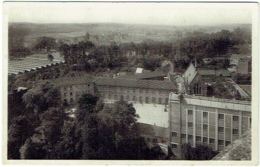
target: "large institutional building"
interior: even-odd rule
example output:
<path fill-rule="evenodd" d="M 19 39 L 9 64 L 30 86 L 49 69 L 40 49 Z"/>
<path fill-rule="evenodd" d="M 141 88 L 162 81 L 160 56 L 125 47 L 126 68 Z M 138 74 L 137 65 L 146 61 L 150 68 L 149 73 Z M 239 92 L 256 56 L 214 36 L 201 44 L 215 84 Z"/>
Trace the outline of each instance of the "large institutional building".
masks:
<path fill-rule="evenodd" d="M 150 128 L 151 133 L 143 134 L 147 141 L 155 141 L 161 144 L 167 145 L 171 148 L 175 155 L 180 155 L 182 144 L 189 143 L 194 147 L 198 144 L 209 145 L 214 151 L 219 151 L 223 150 L 233 141 L 241 137 L 244 132 L 251 128 L 251 102 L 210 97 L 205 97 L 209 94 L 208 89 L 211 77 L 215 79 L 219 76 L 225 77 L 225 73 L 220 70 L 217 71 L 213 70 L 198 68 L 191 63 L 183 76 L 172 74 L 168 76 L 161 72 L 152 72 L 147 76 L 143 74 L 129 77 L 125 76 L 120 78 L 96 77 L 91 77 L 83 76 L 60 78 L 53 81 L 53 84 L 60 89 L 62 102 L 73 105 L 77 102 L 82 94 L 87 93 L 95 95 L 103 99 L 105 103 L 112 103 L 121 99 L 133 103 L 140 118 L 144 132 Z"/>
<path fill-rule="evenodd" d="M 251 102 L 247 101 L 242 101 L 214 98 L 205 97 L 189 95 L 183 95 L 172 93 L 171 92 L 169 102 L 169 119 L 170 141 L 169 145 L 172 149 L 174 153 L 178 155 L 181 151 L 181 145 L 185 143 L 189 143 L 194 147 L 198 144 L 205 144 L 209 146 L 216 151 L 221 151 L 233 141 L 241 137 L 241 135 L 249 129 L 251 129 Z"/>

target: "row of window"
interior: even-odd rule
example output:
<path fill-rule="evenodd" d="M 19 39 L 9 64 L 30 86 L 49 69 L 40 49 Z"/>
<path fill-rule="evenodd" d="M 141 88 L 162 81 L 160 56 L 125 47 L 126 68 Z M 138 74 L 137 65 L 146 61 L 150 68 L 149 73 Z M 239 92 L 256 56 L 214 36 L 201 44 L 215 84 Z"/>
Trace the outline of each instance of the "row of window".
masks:
<path fill-rule="evenodd" d="M 218 119 L 220 120 L 224 120 L 224 114 L 218 114 Z M 239 120 L 239 116 L 233 116 L 233 120 L 234 122 L 238 122 Z M 208 112 L 203 112 L 203 118 L 207 119 L 208 117 Z M 193 110 L 188 110 L 188 115 L 193 115 Z"/>
<path fill-rule="evenodd" d="M 104 87 L 100 86 L 99 89 L 100 90 L 106 90 L 115 91 L 119 91 L 124 92 L 122 91 L 127 91 L 127 93 L 133 92 L 134 93 L 147 93 L 145 94 L 149 93 L 150 90 L 150 93 L 157 94 L 161 94 L 165 93 L 168 94 L 168 91 L 157 90 L 153 89 L 152 90 L 150 89 L 143 89 L 129 88 L 117 87 L 119 88 L 111 87 Z"/>
<path fill-rule="evenodd" d="M 73 90 L 73 86 L 69 86 L 71 87 L 64 87 L 63 90 L 66 91 L 68 90 L 66 89 Z M 82 85 L 85 87 L 90 87 L 90 84 L 86 85 Z M 75 87 L 78 88 L 77 84 Z"/>
<path fill-rule="evenodd" d="M 196 142 L 200 142 L 205 143 L 213 144 L 215 143 L 215 139 L 214 138 L 210 138 L 204 137 L 203 138 L 200 136 L 196 136 Z M 220 146 L 224 146 L 224 143 L 226 147 L 227 146 L 232 143 L 231 142 L 231 141 L 218 140 L 218 145 Z M 173 144 L 172 142 L 171 147 L 173 148 L 177 148 L 178 144 Z M 188 135 L 188 139 L 191 140 L 193 139 L 193 135 Z M 185 135 L 184 139 L 185 137 L 186 139 L 186 134 L 183 134 L 184 135 Z"/>
<path fill-rule="evenodd" d="M 115 93 L 113 98 L 113 94 L 109 94 L 107 95 L 108 99 L 110 99 L 115 98 L 113 99 L 118 100 L 119 96 L 120 97 L 120 99 L 128 101 L 136 101 L 143 102 L 143 96 L 140 96 L 138 99 L 137 101 L 137 96 L 136 98 L 136 96 L 131 96 L 131 97 L 130 99 L 130 95 L 128 95 L 125 97 L 122 95 L 118 96 L 117 93 L 116 95 Z M 154 104 L 155 103 L 156 103 L 157 98 L 153 97 L 152 98 L 146 97 L 145 98 L 145 103 L 149 104 L 150 103 Z M 163 98 L 158 98 L 158 104 L 162 104 L 163 103 Z M 165 103 L 168 103 L 168 98 L 165 98 L 164 101 L 165 99 Z M 151 98 L 151 102 L 150 100 Z"/>
<path fill-rule="evenodd" d="M 220 133 L 224 133 L 224 127 L 218 127 L 218 132 Z M 207 131 L 208 129 L 208 125 L 207 124 L 203 124 L 203 130 Z M 192 122 L 188 122 L 188 128 L 193 128 L 193 123 Z M 233 129 L 233 133 L 234 135 L 238 135 L 238 129 Z"/>

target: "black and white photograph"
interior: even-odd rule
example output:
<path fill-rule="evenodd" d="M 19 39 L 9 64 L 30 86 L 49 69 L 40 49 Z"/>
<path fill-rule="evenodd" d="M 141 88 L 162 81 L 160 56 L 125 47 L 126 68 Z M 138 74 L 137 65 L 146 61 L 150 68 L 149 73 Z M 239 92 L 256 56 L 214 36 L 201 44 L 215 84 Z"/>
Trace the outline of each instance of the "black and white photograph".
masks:
<path fill-rule="evenodd" d="M 207 163 L 215 165 L 222 164 L 249 165 L 258 164 L 258 127 L 258 83 L 259 71 L 258 50 L 258 3 L 242 3 L 236 2 L 222 3 L 192 2 L 186 3 L 172 2 L 33 2 L 3 2 L 3 9 L 3 85 L 3 120 L 2 124 L 3 144 L 2 155 L 4 164 L 37 163 L 37 160 L 46 160 L 42 164 L 61 160 L 59 164 L 70 160 L 69 165 L 78 163 L 88 165 L 84 160 L 96 164 L 112 164 L 116 162 L 123 164 L 143 164 L 147 162 L 173 165 L 186 163 L 195 165 Z"/>

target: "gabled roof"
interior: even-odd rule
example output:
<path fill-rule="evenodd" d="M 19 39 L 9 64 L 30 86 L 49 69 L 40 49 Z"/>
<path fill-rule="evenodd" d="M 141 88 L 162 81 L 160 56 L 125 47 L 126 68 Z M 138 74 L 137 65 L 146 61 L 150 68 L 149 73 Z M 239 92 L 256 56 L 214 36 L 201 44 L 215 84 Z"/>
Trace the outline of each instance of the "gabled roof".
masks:
<path fill-rule="evenodd" d="M 136 79 L 146 79 L 158 77 L 162 77 L 166 76 L 164 72 L 160 70 L 161 71 L 156 71 L 147 73 L 143 73 L 130 75 L 126 75 L 119 77 L 121 78 Z"/>
<path fill-rule="evenodd" d="M 58 78 L 54 80 L 49 81 L 56 86 L 59 87 L 63 86 L 78 85 L 90 83 L 92 81 L 86 76 L 78 76 L 74 77 L 66 77 Z"/>
<path fill-rule="evenodd" d="M 97 77 L 92 80 L 95 84 L 102 86 L 107 86 L 126 87 L 139 88 L 152 89 L 156 89 L 173 90 L 177 90 L 177 88 L 172 82 L 168 81 L 147 80 L 126 79 L 122 78 L 116 78 L 118 79 L 112 78 L 105 78 Z"/>

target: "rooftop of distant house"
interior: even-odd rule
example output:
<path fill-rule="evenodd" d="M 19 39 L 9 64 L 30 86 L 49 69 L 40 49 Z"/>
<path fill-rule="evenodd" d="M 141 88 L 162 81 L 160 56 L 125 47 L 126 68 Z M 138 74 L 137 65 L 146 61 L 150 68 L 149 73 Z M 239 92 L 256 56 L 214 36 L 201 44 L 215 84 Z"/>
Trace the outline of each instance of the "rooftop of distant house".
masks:
<path fill-rule="evenodd" d="M 136 79 L 146 79 L 160 77 L 164 77 L 167 75 L 161 70 L 156 71 L 143 73 L 141 73 L 133 74 L 121 76 L 120 78 Z"/>

